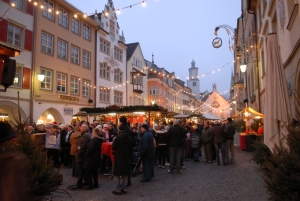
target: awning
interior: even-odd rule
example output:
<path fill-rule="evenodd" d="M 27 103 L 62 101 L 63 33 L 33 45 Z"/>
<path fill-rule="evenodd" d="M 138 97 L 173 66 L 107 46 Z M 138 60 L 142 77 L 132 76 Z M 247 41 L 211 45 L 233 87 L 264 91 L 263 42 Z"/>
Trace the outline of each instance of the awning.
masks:
<path fill-rule="evenodd" d="M 210 114 L 203 114 L 204 118 L 208 120 L 219 120 L 222 119 L 214 115 Z"/>
<path fill-rule="evenodd" d="M 234 119 L 238 119 L 253 118 L 264 118 L 264 115 L 256 111 L 252 108 L 248 106 L 249 107 L 247 107 L 238 113 L 230 117 L 230 118 Z"/>
<path fill-rule="evenodd" d="M 174 118 L 177 119 L 184 118 L 188 118 L 189 115 L 181 114 L 177 114 L 179 115 L 175 115 Z"/>
<path fill-rule="evenodd" d="M 1 42 L 0 43 L 0 55 L 4 55 L 8 57 L 12 57 L 19 56 L 21 51 L 22 51 L 21 49 L 17 49 L 17 48 L 8 44 Z"/>

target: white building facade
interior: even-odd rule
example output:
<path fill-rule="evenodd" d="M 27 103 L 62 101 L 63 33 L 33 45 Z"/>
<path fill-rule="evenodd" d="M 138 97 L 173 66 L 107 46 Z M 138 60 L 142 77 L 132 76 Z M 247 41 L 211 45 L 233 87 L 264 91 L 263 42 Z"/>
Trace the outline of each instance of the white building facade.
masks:
<path fill-rule="evenodd" d="M 147 105 L 148 99 L 148 92 L 147 94 L 148 88 L 147 74 L 147 69 L 145 65 L 145 61 L 140 44 L 138 43 L 133 43 L 129 44 L 126 44 L 128 48 L 127 51 L 127 74 L 126 76 L 129 83 L 126 83 L 127 102 L 129 106 L 140 105 Z"/>
<path fill-rule="evenodd" d="M 191 68 L 189 68 L 189 75 L 187 83 L 187 85 L 191 90 L 192 88 L 192 93 L 195 94 L 196 99 L 199 99 L 200 97 L 200 82 L 198 73 L 198 69 L 195 65 L 195 61 L 193 60 L 191 63 Z"/>
<path fill-rule="evenodd" d="M 34 20 L 33 16 L 34 10 L 32 3 L 25 0 L 14 1 L 14 7 L 10 0 L 0 0 L 0 11 L 2 18 L 0 16 L 0 52 L 6 47 L 15 49 L 19 51 L 21 55 L 9 58 L 16 60 L 16 71 L 13 85 L 8 88 L 6 92 L 0 92 L 0 121 L 14 121 L 13 115 L 18 116 L 17 95 L 19 91 L 21 114 L 23 120 L 31 115 L 30 107 L 31 109 L 31 78 L 33 61 L 33 38 Z M 4 64 L 4 57 L 0 57 L 1 65 Z M 1 72 L 2 70 L 2 66 L 0 66 Z"/>
<path fill-rule="evenodd" d="M 99 24 L 96 41 L 96 87 L 96 107 L 105 107 L 109 105 L 116 105 L 123 106 L 127 105 L 127 101 L 126 86 L 128 80 L 126 80 L 126 51 L 127 47 L 125 44 L 125 39 L 123 33 L 120 36 L 120 28 L 118 24 L 114 6 L 112 1 L 108 1 L 104 8 L 104 11 L 101 13 L 94 13 L 96 14 L 90 17 Z"/>

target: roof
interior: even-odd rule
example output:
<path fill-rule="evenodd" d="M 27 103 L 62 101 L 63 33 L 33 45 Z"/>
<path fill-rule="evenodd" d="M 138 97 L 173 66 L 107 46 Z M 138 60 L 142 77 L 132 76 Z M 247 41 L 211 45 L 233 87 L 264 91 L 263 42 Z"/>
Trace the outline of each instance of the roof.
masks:
<path fill-rule="evenodd" d="M 210 120 L 220 120 L 220 118 L 214 115 L 207 113 L 208 114 L 203 114 L 204 118 Z"/>
<path fill-rule="evenodd" d="M 202 102 L 205 102 L 213 92 L 211 92 L 209 93 L 202 98 L 201 99 Z"/>
<path fill-rule="evenodd" d="M 244 83 L 244 78 L 243 78 L 239 80 L 234 84 L 240 84 Z"/>
<path fill-rule="evenodd" d="M 127 48 L 128 47 L 126 52 L 127 54 L 127 61 L 130 60 L 130 59 L 132 56 L 137 47 L 138 47 L 139 43 L 137 42 L 135 43 L 126 44 Z"/>

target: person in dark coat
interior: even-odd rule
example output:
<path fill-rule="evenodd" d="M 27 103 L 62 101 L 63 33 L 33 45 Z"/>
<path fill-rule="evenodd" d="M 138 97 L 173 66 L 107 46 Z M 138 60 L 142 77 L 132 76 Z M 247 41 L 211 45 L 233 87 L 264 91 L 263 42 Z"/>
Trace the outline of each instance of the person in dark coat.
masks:
<path fill-rule="evenodd" d="M 217 164 L 220 165 L 219 149 L 220 151 L 221 149 L 222 158 L 222 162 L 224 166 L 226 165 L 225 160 L 226 151 L 225 148 L 226 145 L 224 135 L 224 127 L 220 125 L 220 122 L 216 120 L 214 123 L 214 127 L 212 129 L 212 138 L 214 142 L 216 154 Z"/>
<path fill-rule="evenodd" d="M 175 119 L 173 124 L 175 125 L 171 127 L 170 127 L 166 136 L 169 142 L 170 150 L 170 164 L 168 172 L 173 174 L 175 163 L 176 164 L 177 173 L 181 173 L 180 166 L 183 150 L 183 146 L 185 139 L 185 132 L 183 128 L 179 125 L 179 120 L 177 119 Z M 175 160 L 176 158 L 176 163 Z"/>
<path fill-rule="evenodd" d="M 227 124 L 225 126 L 224 130 L 226 137 L 226 163 L 231 164 L 229 163 L 234 163 L 234 142 L 235 128 L 233 124 L 233 122 L 231 118 L 228 118 L 226 122 Z M 229 153 L 230 151 L 231 155 L 229 157 Z"/>
<path fill-rule="evenodd" d="M 71 146 L 68 140 L 69 139 L 66 139 L 68 132 L 66 126 L 64 124 L 60 124 L 59 127 L 61 129 L 60 133 L 61 141 L 60 139 L 62 151 L 60 154 L 61 158 L 61 162 L 63 163 L 65 167 L 70 168 L 71 163 L 71 159 L 70 152 Z"/>
<path fill-rule="evenodd" d="M 132 144 L 133 144 L 132 140 L 129 135 L 125 132 L 126 128 L 125 125 L 120 125 L 119 129 L 119 133 L 115 139 L 114 140 L 112 145 L 112 149 L 114 152 L 114 160 L 113 173 L 115 177 L 115 178 L 118 182 L 116 189 L 112 191 L 113 194 L 118 195 L 124 194 L 128 192 L 124 189 L 126 188 L 125 183 L 129 174 L 130 174 L 130 164 L 132 149 Z"/>
<path fill-rule="evenodd" d="M 150 172 L 153 170 L 152 165 L 153 167 L 154 149 L 154 141 L 153 134 L 149 131 L 149 127 L 147 124 L 143 124 L 141 128 L 142 132 L 142 135 L 140 139 L 139 148 L 139 155 L 141 159 L 143 167 L 143 179 L 139 181 L 142 182 L 149 182 L 151 179 L 151 175 L 155 174 Z"/>
<path fill-rule="evenodd" d="M 89 142 L 85 155 L 85 157 L 83 167 L 86 172 L 86 176 L 88 180 L 88 185 L 87 190 L 92 190 L 93 188 L 97 188 L 99 187 L 98 182 L 98 170 L 100 166 L 100 152 L 102 144 L 105 140 L 105 138 L 104 137 L 100 137 L 100 130 L 96 128 L 94 128 L 92 132 L 92 138 Z"/>
<path fill-rule="evenodd" d="M 204 129 L 202 131 L 202 142 L 204 151 L 205 159 L 203 162 L 213 163 L 212 162 L 212 143 L 213 145 L 212 136 L 212 128 L 209 127 L 209 123 L 210 122 L 206 121 L 204 123 Z"/>
<path fill-rule="evenodd" d="M 118 136 L 117 135 L 117 130 L 113 127 L 113 123 L 108 123 L 108 128 L 109 142 L 112 142 L 114 137 Z"/>
<path fill-rule="evenodd" d="M 77 153 L 76 158 L 77 168 L 78 174 L 77 185 L 72 188 L 73 189 L 77 189 L 82 188 L 83 179 L 85 175 L 85 171 L 83 168 L 84 161 L 86 152 L 89 142 L 91 138 L 89 131 L 89 128 L 87 124 L 83 123 L 80 128 L 81 136 L 78 141 L 77 146 Z"/>
<path fill-rule="evenodd" d="M 199 162 L 199 153 L 201 145 L 201 136 L 199 132 L 200 131 L 199 128 L 196 128 L 195 131 L 196 132 L 191 135 L 192 148 L 193 150 L 193 156 L 194 162 Z"/>
<path fill-rule="evenodd" d="M 132 140 L 133 141 L 134 141 L 134 137 L 132 131 L 128 125 L 129 122 L 127 122 L 127 118 L 125 116 L 121 116 L 119 120 L 121 125 L 123 125 L 125 128 L 125 132 Z M 131 184 L 131 173 L 129 172 L 127 181 L 128 181 L 127 185 L 125 186 L 129 187 Z M 134 147 L 134 143 L 132 143 L 133 148 L 132 146 L 133 149 Z M 132 156 L 132 153 L 131 154 Z"/>

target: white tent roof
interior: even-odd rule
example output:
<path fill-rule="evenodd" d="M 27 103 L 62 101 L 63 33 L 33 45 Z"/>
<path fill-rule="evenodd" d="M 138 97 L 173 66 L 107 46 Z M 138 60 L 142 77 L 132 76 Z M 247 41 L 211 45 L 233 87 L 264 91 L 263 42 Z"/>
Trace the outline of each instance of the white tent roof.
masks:
<path fill-rule="evenodd" d="M 214 115 L 210 114 L 203 114 L 204 118 L 211 120 L 219 120 L 222 119 Z"/>
<path fill-rule="evenodd" d="M 175 119 L 178 118 L 176 119 L 181 118 L 186 118 L 190 115 L 180 114 L 178 114 L 174 116 Z"/>

